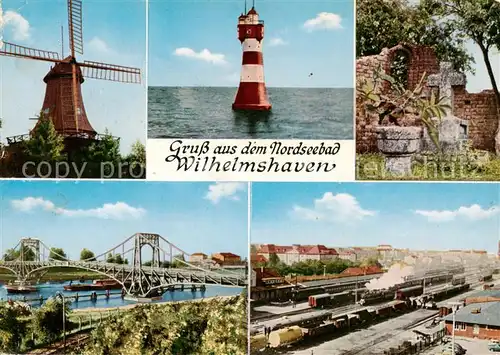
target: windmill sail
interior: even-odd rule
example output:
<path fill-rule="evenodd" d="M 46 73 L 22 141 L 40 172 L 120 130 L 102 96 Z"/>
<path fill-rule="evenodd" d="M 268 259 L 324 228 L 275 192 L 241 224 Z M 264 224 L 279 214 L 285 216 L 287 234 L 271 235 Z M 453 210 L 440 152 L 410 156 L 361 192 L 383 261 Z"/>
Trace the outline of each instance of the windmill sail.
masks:
<path fill-rule="evenodd" d="M 76 52 L 83 55 L 83 34 L 82 11 L 82 0 L 68 0 L 68 18 L 69 40 L 71 54 L 74 58 Z"/>
<path fill-rule="evenodd" d="M 54 62 L 60 62 L 59 56 L 57 52 L 48 51 L 27 47 L 21 46 L 7 42 L 3 42 L 3 47 L 0 47 L 0 55 L 16 57 Z"/>
<path fill-rule="evenodd" d="M 128 67 L 96 62 L 88 61 L 84 61 L 86 62 L 78 64 L 83 68 L 83 77 L 89 78 L 113 81 L 125 83 L 141 83 L 141 72 L 139 68 Z"/>

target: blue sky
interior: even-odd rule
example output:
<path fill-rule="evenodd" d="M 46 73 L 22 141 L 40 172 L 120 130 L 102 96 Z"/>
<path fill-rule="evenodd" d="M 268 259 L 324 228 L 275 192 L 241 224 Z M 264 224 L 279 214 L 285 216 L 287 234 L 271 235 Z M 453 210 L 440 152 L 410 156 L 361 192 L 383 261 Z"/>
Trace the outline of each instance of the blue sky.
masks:
<path fill-rule="evenodd" d="M 4 181 L 0 186 L 3 192 L 2 213 L 2 251 L 14 247 L 21 237 L 33 237 L 41 239 L 48 247 L 62 247 L 71 258 L 78 258 L 82 248 L 87 248 L 98 254 L 106 251 L 138 232 L 157 233 L 188 253 L 201 252 L 208 254 L 227 251 L 235 253 L 243 257 L 247 257 L 247 184 L 231 183 L 150 183 L 129 181 L 104 183 L 88 181 L 73 182 L 67 181 L 56 182 L 14 181 Z"/>
<path fill-rule="evenodd" d="M 271 87 L 353 87 L 354 75 L 354 2 L 350 0 L 305 0 L 301 1 L 257 0 L 255 6 L 261 20 L 265 20 L 265 35 L 263 48 L 266 84 Z M 238 86 L 242 55 L 240 42 L 237 38 L 237 18 L 244 10 L 244 0 L 209 1 L 205 0 L 150 0 L 149 23 L 149 54 L 150 86 Z M 185 56 L 173 55 L 177 48 L 188 48 L 192 51 L 184 51 Z"/>
<path fill-rule="evenodd" d="M 498 244 L 500 227 L 500 192 L 498 184 L 481 184 L 373 183 L 253 183 L 252 188 L 252 227 L 251 237 L 252 243 L 298 244 L 324 244 L 330 246 L 372 246 L 380 244 L 390 244 L 394 247 L 404 248 L 441 250 L 454 249 L 483 249 L 496 253 Z"/>
<path fill-rule="evenodd" d="M 143 85 L 110 82 L 102 80 L 88 79 L 82 85 L 83 97 L 88 117 L 95 130 L 102 134 L 107 127 L 114 136 L 121 137 L 122 152 L 130 152 L 130 146 L 138 139 L 145 143 L 146 121 L 146 88 L 145 84 L 146 52 L 146 6 L 144 1 L 136 0 L 119 2 L 108 0 L 83 0 L 83 20 L 84 56 L 76 55 L 80 61 L 87 60 L 141 68 L 143 73 Z M 45 91 L 45 84 L 42 80 L 52 65 L 47 62 L 12 58 L 0 56 L 0 85 L 1 92 L 0 115 L 3 119 L 2 141 L 9 136 L 28 133 L 29 129 L 33 128 L 35 121 L 28 119 L 39 113 L 43 102 Z M 61 52 L 61 25 L 64 25 L 64 35 L 65 57 L 69 52 L 66 1 L 18 0 L 3 0 L 4 41 L 39 49 Z"/>

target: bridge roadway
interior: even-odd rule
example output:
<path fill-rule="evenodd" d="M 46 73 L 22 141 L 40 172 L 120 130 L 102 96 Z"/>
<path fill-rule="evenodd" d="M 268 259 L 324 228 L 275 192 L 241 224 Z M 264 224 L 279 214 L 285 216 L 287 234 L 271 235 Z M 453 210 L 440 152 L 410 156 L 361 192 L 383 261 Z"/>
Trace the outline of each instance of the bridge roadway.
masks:
<path fill-rule="evenodd" d="M 9 270 L 16 275 L 22 280 L 26 280 L 34 278 L 34 274 L 56 267 L 65 267 L 82 269 L 96 272 L 118 281 L 123 285 L 132 280 L 131 276 L 139 274 L 150 281 L 153 280 L 161 286 L 165 286 L 179 284 L 196 284 L 219 285 L 241 287 L 247 285 L 247 279 L 244 270 L 232 271 L 222 269 L 216 271 L 193 268 L 167 268 L 143 266 L 137 267 L 127 264 L 119 264 L 95 261 L 91 262 L 85 261 L 59 261 L 51 260 L 49 261 L 0 261 L 0 267 Z"/>

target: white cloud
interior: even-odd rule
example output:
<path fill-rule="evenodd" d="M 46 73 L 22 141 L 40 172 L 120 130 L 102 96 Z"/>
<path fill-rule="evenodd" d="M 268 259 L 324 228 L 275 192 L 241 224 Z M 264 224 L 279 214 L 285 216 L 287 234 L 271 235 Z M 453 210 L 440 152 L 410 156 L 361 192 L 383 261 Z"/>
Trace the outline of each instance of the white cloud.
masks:
<path fill-rule="evenodd" d="M 269 46 L 283 46 L 288 44 L 288 42 L 279 37 L 272 37 L 274 38 L 270 38 L 269 42 Z"/>
<path fill-rule="evenodd" d="M 217 204 L 221 200 L 225 198 L 233 200 L 239 200 L 239 197 L 237 196 L 237 192 L 245 190 L 247 184 L 243 183 L 236 183 L 232 182 L 228 183 L 222 182 L 217 182 L 214 184 L 209 186 L 209 190 L 206 195 L 205 198 L 211 201 L 212 203 Z"/>
<path fill-rule="evenodd" d="M 98 53 L 110 53 L 111 49 L 107 43 L 102 39 L 98 37 L 94 37 L 87 43 L 88 48 Z"/>
<path fill-rule="evenodd" d="M 472 221 L 486 219 L 500 213 L 500 206 L 494 206 L 487 209 L 483 209 L 480 205 L 475 204 L 470 206 L 462 206 L 455 210 L 416 210 L 415 213 L 422 216 L 426 217 L 429 221 L 434 222 L 446 222 L 454 220 L 459 217 L 463 217 Z"/>
<path fill-rule="evenodd" d="M 327 30 L 342 29 L 341 21 L 342 21 L 341 17 L 337 14 L 325 12 L 321 12 L 314 18 L 306 21 L 303 26 L 307 31 L 311 32 L 315 30 L 321 30 L 319 29 Z"/>
<path fill-rule="evenodd" d="M 28 21 L 20 14 L 14 11 L 9 10 L 4 13 L 0 8 L 0 30 L 10 29 L 12 33 L 12 39 L 15 41 L 23 41 L 27 40 L 30 36 L 30 25 Z"/>
<path fill-rule="evenodd" d="M 323 221 L 338 221 L 345 222 L 362 219 L 368 216 L 374 216 L 376 212 L 363 209 L 354 196 L 344 193 L 340 193 L 335 195 L 331 192 L 326 192 L 323 197 L 314 201 L 314 206 L 311 208 L 307 208 L 299 206 L 294 206 L 293 211 L 294 215 L 306 220 Z"/>
<path fill-rule="evenodd" d="M 207 62 L 214 64 L 226 64 L 225 56 L 224 54 L 212 53 L 208 49 L 204 49 L 199 52 L 197 52 L 190 48 L 183 47 L 181 48 L 176 48 L 173 54 L 177 56 L 191 58 Z"/>
<path fill-rule="evenodd" d="M 100 207 L 88 209 L 67 209 L 57 206 L 52 202 L 39 197 L 28 197 L 20 200 L 12 200 L 11 203 L 12 207 L 17 210 L 23 212 L 30 212 L 34 210 L 39 209 L 67 217 L 90 217 L 104 219 L 120 219 L 133 218 L 137 219 L 142 217 L 146 213 L 146 209 L 133 207 L 124 202 L 106 203 Z"/>

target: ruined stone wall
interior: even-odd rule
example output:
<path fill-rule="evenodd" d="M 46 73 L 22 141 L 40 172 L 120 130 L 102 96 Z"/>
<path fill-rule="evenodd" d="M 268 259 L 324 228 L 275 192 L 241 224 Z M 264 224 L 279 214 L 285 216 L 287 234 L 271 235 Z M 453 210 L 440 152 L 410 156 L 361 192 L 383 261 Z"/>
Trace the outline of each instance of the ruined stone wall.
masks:
<path fill-rule="evenodd" d="M 454 98 L 455 116 L 460 118 L 469 120 L 469 137 L 471 140 L 474 148 L 483 150 L 494 151 L 494 141 L 498 123 L 497 111 L 494 94 L 492 90 L 486 90 L 479 93 L 469 93 L 463 88 L 457 88 L 454 92 Z"/>
<path fill-rule="evenodd" d="M 368 115 L 365 111 L 361 101 L 357 95 L 356 102 L 356 148 L 358 152 L 368 152 L 376 149 L 376 139 L 375 128 L 378 123 L 377 117 L 372 115 Z M 388 50 L 383 50 L 381 54 L 377 55 L 364 57 L 357 59 L 356 64 L 356 84 L 359 85 L 364 80 L 371 79 L 374 71 L 380 66 L 385 67 L 385 65 L 388 61 Z"/>
<path fill-rule="evenodd" d="M 495 100 L 493 92 L 489 90 L 478 93 L 468 93 L 464 87 L 455 87 L 454 92 L 454 98 L 455 116 L 469 120 L 469 136 L 473 143 L 474 148 L 494 151 L 494 138 L 497 127 L 497 118 Z M 399 45 L 390 49 L 385 49 L 378 55 L 357 58 L 356 65 L 357 85 L 363 79 L 372 77 L 372 73 L 380 65 L 386 73 L 390 73 L 391 62 L 397 51 L 402 50 L 409 52 L 408 85 L 410 89 L 416 86 L 425 72 L 427 75 L 439 73 L 439 63 L 433 49 L 428 47 L 408 46 Z M 356 149 L 358 153 L 373 153 L 377 152 L 375 128 L 378 124 L 376 116 L 366 114 L 361 101 L 357 98 L 356 103 Z M 402 122 L 402 125 L 409 125 L 422 124 L 418 120 L 410 119 Z"/>
<path fill-rule="evenodd" d="M 408 81 L 408 88 L 413 89 L 419 82 L 425 72 L 427 75 L 439 72 L 439 64 L 432 48 L 400 45 L 389 49 L 383 49 L 380 54 L 376 55 L 358 58 L 356 62 L 357 85 L 363 80 L 372 78 L 373 72 L 380 66 L 386 73 L 390 74 L 391 70 L 391 64 L 398 51 L 404 51 L 409 54 Z M 357 152 L 363 153 L 372 152 L 377 152 L 375 127 L 378 125 L 377 117 L 367 114 L 364 109 L 361 100 L 356 99 L 356 146 Z M 415 118 L 410 118 L 400 122 L 404 126 L 420 124 L 419 120 Z"/>

